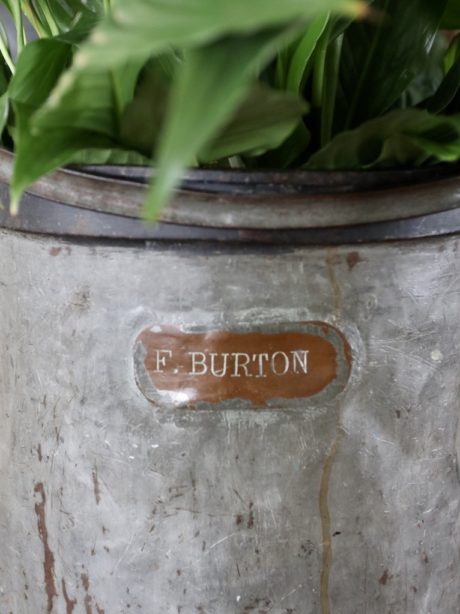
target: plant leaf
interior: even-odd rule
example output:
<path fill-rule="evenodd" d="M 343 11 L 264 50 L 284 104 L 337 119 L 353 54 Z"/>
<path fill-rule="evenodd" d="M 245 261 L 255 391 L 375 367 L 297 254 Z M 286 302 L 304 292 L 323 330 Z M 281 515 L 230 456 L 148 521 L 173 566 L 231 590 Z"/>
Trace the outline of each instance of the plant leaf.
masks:
<path fill-rule="evenodd" d="M 226 35 L 247 34 L 271 27 L 303 22 L 330 11 L 336 11 L 355 16 L 364 15 L 367 11 L 367 3 L 361 0 L 281 0 L 251 0 L 250 7 L 247 0 L 177 0 L 173 1 L 155 0 L 114 0 L 112 12 L 96 30 L 78 57 L 78 65 L 90 69 L 112 66 L 132 58 L 146 58 L 174 47 L 190 47 L 206 44 Z"/>
<path fill-rule="evenodd" d="M 435 95 L 441 84 L 447 72 L 444 68 L 444 60 L 448 45 L 444 35 L 438 32 L 434 40 L 433 44 L 423 65 L 423 70 L 420 70 L 403 93 L 401 97 L 394 106 L 403 108 L 420 106 L 423 101 Z"/>
<path fill-rule="evenodd" d="M 150 158 L 155 151 L 166 113 L 167 103 L 171 87 L 173 74 L 178 65 L 177 59 L 172 54 L 168 56 L 159 56 L 151 60 L 142 72 L 133 100 L 127 105 L 121 118 L 120 133 L 121 142 L 130 149 L 136 150 Z"/>
<path fill-rule="evenodd" d="M 59 78 L 71 61 L 72 53 L 71 45 L 55 39 L 43 39 L 32 42 L 25 47 L 18 60 L 15 74 L 9 86 L 9 94 L 13 103 L 20 103 L 23 108 L 27 107 L 32 112 L 39 108 L 45 101 L 56 84 Z"/>
<path fill-rule="evenodd" d="M 141 166 L 149 165 L 150 159 L 136 152 L 131 151 L 121 148 L 115 147 L 110 149 L 91 149 L 79 150 L 76 154 L 72 156 L 71 164 L 86 165 L 118 165 Z"/>
<path fill-rule="evenodd" d="M 398 109 L 376 119 L 370 120 L 354 130 L 339 134 L 325 147 L 313 155 L 306 166 L 312 169 L 364 169 L 376 167 L 407 166 L 417 166 L 429 162 L 450 162 L 458 159 L 460 152 L 460 116 L 437 116 L 423 110 L 413 109 Z"/>
<path fill-rule="evenodd" d="M 285 84 L 286 89 L 294 92 L 298 92 L 302 91 L 308 73 L 308 69 L 311 64 L 311 59 L 319 41 L 328 24 L 330 17 L 328 13 L 325 15 L 321 15 L 313 19 L 308 25 L 304 34 L 296 44 L 288 61 L 288 72 Z"/>
<path fill-rule="evenodd" d="M 8 69 L 5 63 L 1 57 L 0 60 L 0 141 L 7 122 L 9 111 L 9 97 L 8 88 L 9 84 L 8 79 Z"/>
<path fill-rule="evenodd" d="M 10 87 L 10 95 L 13 102 L 17 124 L 14 134 L 16 161 L 11 186 L 12 210 L 16 210 L 21 193 L 35 180 L 58 167 L 73 161 L 82 150 L 95 149 L 112 149 L 117 146 L 118 128 L 118 105 L 124 103 L 134 88 L 136 70 L 127 64 L 125 74 L 119 75 L 122 88 L 117 92 L 113 72 L 108 71 L 77 73 L 70 71 L 62 74 L 72 54 L 73 47 L 57 39 L 44 39 L 28 45 L 20 56 L 17 70 Z M 121 72 L 123 68 L 118 68 L 117 73 Z"/>
<path fill-rule="evenodd" d="M 274 90 L 259 84 L 254 87 L 235 113 L 233 117 L 216 138 L 200 151 L 199 156 L 200 161 L 211 161 L 237 154 L 242 155 L 260 155 L 281 145 L 297 126 L 303 114 L 307 112 L 308 108 L 307 104 L 296 95 L 291 93 Z"/>
<path fill-rule="evenodd" d="M 335 126 L 335 132 L 354 127 L 362 122 L 386 112 L 398 99 L 420 70 L 423 70 L 446 4 L 446 0 L 376 0 L 372 5 L 383 14 L 378 24 L 365 22 L 354 22 L 344 33 Z"/>
<path fill-rule="evenodd" d="M 327 47 L 324 68 L 324 76 L 321 111 L 321 128 L 320 141 L 322 146 L 329 142 L 332 136 L 336 98 L 338 83 L 339 68 L 343 41 L 343 36 L 341 35 L 331 41 Z"/>
<path fill-rule="evenodd" d="M 288 44 L 297 33 L 297 28 L 280 31 L 271 30 L 245 37 L 229 37 L 206 47 L 190 50 L 178 71 L 172 94 L 157 161 L 158 173 L 147 200 L 146 213 L 149 218 L 153 218 L 168 199 L 179 180 L 184 167 L 192 163 L 198 154 L 223 128 L 250 89 L 251 79 L 275 54 L 279 48 Z"/>
<path fill-rule="evenodd" d="M 106 137 L 100 134 L 72 128 L 47 130 L 45 135 L 41 134 L 32 135 L 29 126 L 29 114 L 28 109 L 23 109 L 20 104 L 16 103 L 15 108 L 17 124 L 15 144 L 16 156 L 14 170 L 10 189 L 12 214 L 16 214 L 21 195 L 32 183 L 44 175 L 56 169 L 73 161 L 79 152 L 93 148 L 110 149 L 115 145 Z"/>
<path fill-rule="evenodd" d="M 23 9 L 30 19 L 33 25 L 37 23 L 48 30 L 49 35 L 53 35 L 63 34 L 70 31 L 81 32 L 85 29 L 89 31 L 90 26 L 94 26 L 99 21 L 103 15 L 103 0 L 32 0 L 26 1 L 22 0 Z"/>
<path fill-rule="evenodd" d="M 460 89 L 460 59 L 457 59 L 448 72 L 435 94 L 422 102 L 419 106 L 426 109 L 432 113 L 438 114 L 445 110 L 455 98 Z"/>
<path fill-rule="evenodd" d="M 115 110 L 113 86 L 110 73 L 106 71 L 98 73 L 82 73 L 78 75 L 68 72 L 60 80 L 43 106 L 31 117 L 31 131 L 37 134 L 42 132 L 42 137 L 46 138 L 47 130 L 63 129 L 71 128 L 89 131 L 115 138 L 117 131 L 117 119 Z"/>
<path fill-rule="evenodd" d="M 449 46 L 444 55 L 443 62 L 443 67 L 446 74 L 452 67 L 460 56 L 460 34 L 457 34 L 451 41 Z"/>

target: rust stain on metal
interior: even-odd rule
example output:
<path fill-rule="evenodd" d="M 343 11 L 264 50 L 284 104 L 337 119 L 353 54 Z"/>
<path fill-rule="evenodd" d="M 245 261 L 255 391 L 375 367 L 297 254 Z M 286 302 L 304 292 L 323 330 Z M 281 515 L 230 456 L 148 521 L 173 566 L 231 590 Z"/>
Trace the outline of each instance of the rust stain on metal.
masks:
<path fill-rule="evenodd" d="M 351 369 L 351 348 L 342 334 L 329 324 L 318 322 L 302 323 L 306 330 L 291 330 L 276 332 L 239 332 L 212 330 L 204 332 L 185 332 L 173 326 L 156 327 L 144 330 L 137 339 L 136 351 L 142 356 L 141 373 L 145 372 L 160 400 L 166 398 L 171 399 L 174 405 L 182 407 L 193 407 L 200 402 L 215 404 L 237 399 L 248 400 L 253 407 L 262 407 L 274 399 L 302 399 L 318 394 L 337 380 L 339 364 L 344 364 L 348 376 Z M 141 376 L 137 381 L 143 390 L 143 385 Z"/>
<path fill-rule="evenodd" d="M 47 597 L 47 614 L 51 614 L 53 607 L 53 601 L 57 594 L 55 580 L 54 566 L 55 562 L 54 555 L 49 546 L 48 531 L 46 523 L 45 504 L 46 506 L 46 496 L 43 483 L 37 483 L 34 489 L 36 494 L 40 495 L 41 501 L 35 504 L 35 511 L 37 518 L 38 529 L 40 538 L 42 542 L 44 550 L 44 562 L 43 562 L 45 586 Z"/>
<path fill-rule="evenodd" d="M 342 295 L 340 287 L 338 283 L 335 268 L 336 265 L 340 263 L 340 260 L 337 253 L 336 247 L 332 247 L 327 250 L 326 264 L 327 268 L 327 273 L 333 293 L 334 309 L 334 313 L 336 320 L 339 320 L 341 316 L 342 306 Z"/>
<path fill-rule="evenodd" d="M 92 598 L 90 594 L 89 593 L 89 578 L 87 574 L 86 573 L 82 573 L 81 575 L 81 579 L 85 593 L 85 597 L 84 602 L 86 614 L 93 614 L 92 605 Z"/>
<path fill-rule="evenodd" d="M 98 476 L 97 468 L 95 467 L 92 472 L 92 476 L 94 493 L 96 504 L 99 505 L 101 498 L 100 490 L 100 486 Z"/>
<path fill-rule="evenodd" d="M 71 253 L 71 247 L 69 246 L 61 247 L 63 246 L 57 246 L 50 248 L 49 252 L 51 256 L 55 257 L 61 254 L 61 253 L 65 253 L 68 255 L 72 254 Z"/>
<path fill-rule="evenodd" d="M 383 585 L 381 586 L 386 586 L 389 581 L 393 578 L 393 575 L 390 575 L 388 569 L 385 569 L 382 575 L 379 579 L 379 584 Z"/>
<path fill-rule="evenodd" d="M 320 577 L 320 596 L 321 614 L 331 614 L 329 592 L 329 582 L 333 556 L 332 547 L 331 522 L 331 518 L 328 499 L 329 495 L 329 487 L 332 470 L 340 445 L 342 439 L 344 435 L 344 431 L 339 427 L 336 437 L 330 449 L 323 467 L 320 485 L 319 500 L 319 507 L 322 531 L 322 565 Z"/>
<path fill-rule="evenodd" d="M 247 526 L 248 529 L 252 529 L 254 526 L 254 513 L 253 509 L 254 505 L 253 502 L 250 502 L 249 507 L 249 514 Z"/>
<path fill-rule="evenodd" d="M 358 251 L 353 251 L 348 253 L 346 259 L 348 267 L 350 271 L 358 264 L 362 261 L 362 259 Z"/>
<path fill-rule="evenodd" d="M 105 614 L 105 610 L 96 604 L 96 606 L 97 614 Z"/>
<path fill-rule="evenodd" d="M 71 600 L 69 596 L 67 590 L 66 584 L 64 579 L 62 579 L 62 591 L 63 595 L 66 605 L 66 614 L 73 614 L 74 609 L 77 604 L 77 600 L 75 599 Z"/>

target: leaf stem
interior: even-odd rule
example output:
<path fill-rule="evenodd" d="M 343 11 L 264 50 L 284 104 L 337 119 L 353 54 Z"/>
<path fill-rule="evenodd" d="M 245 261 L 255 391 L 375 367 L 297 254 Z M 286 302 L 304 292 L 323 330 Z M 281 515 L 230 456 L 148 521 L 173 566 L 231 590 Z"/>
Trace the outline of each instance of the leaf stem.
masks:
<path fill-rule="evenodd" d="M 343 39 L 343 34 L 332 41 L 328 49 L 326 60 L 325 71 L 326 76 L 324 84 L 324 92 L 321 120 L 321 135 L 320 137 L 321 147 L 323 147 L 331 140 L 332 136 L 337 89 L 340 63 Z"/>
<path fill-rule="evenodd" d="M 3 57 L 4 60 L 13 75 L 14 75 L 15 71 L 15 66 L 10 54 L 6 43 L 3 36 L 1 34 L 0 36 L 0 52 Z"/>
<path fill-rule="evenodd" d="M 16 56 L 19 56 L 23 48 L 24 44 L 24 37 L 23 18 L 20 0 L 16 0 L 12 5 L 13 18 L 15 23 L 16 33 Z"/>
<path fill-rule="evenodd" d="M 315 54 L 314 62 L 313 75 L 312 103 L 314 107 L 321 108 L 323 99 L 324 90 L 325 74 L 326 60 L 329 41 L 330 28 L 330 24 L 328 24 L 325 29 L 318 42 Z"/>
<path fill-rule="evenodd" d="M 56 36 L 60 33 L 58 25 L 54 19 L 52 14 L 48 5 L 48 1 L 43 2 L 42 9 L 43 13 L 49 27 L 52 36 Z"/>
<path fill-rule="evenodd" d="M 371 67 L 377 47 L 383 32 L 383 19 L 378 21 L 378 28 L 373 38 L 371 47 L 367 56 L 356 87 L 353 98 L 350 105 L 345 124 L 344 130 L 347 130 L 354 126 L 354 116 L 358 102 L 362 94 L 362 90 L 370 67 Z M 391 0 L 385 0 L 385 4 L 382 10 L 383 14 L 387 14 L 387 10 Z"/>
<path fill-rule="evenodd" d="M 24 13 L 29 20 L 36 32 L 40 38 L 45 38 L 48 36 L 48 32 L 46 30 L 40 22 L 35 11 L 31 5 L 30 0 L 23 0 L 23 9 Z"/>

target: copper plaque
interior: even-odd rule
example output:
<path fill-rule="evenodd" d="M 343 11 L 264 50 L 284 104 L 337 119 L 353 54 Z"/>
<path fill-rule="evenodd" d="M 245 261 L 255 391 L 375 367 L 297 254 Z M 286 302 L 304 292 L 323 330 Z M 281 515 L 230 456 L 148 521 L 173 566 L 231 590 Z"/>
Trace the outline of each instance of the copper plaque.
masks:
<path fill-rule="evenodd" d="M 254 327 L 249 330 L 242 328 L 231 330 L 185 330 L 171 326 L 156 326 L 143 330 L 136 340 L 135 355 L 136 376 L 139 387 L 147 398 L 161 406 L 193 409 L 202 408 L 220 408 L 225 409 L 297 407 L 306 399 L 317 397 L 325 400 L 343 390 L 349 378 L 352 363 L 350 346 L 340 331 L 331 325 L 317 322 L 310 322 L 295 325 Z"/>

